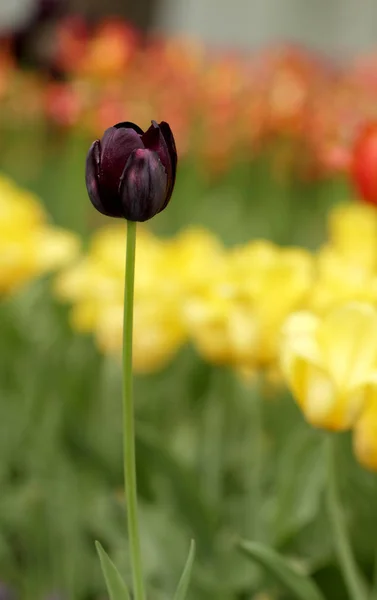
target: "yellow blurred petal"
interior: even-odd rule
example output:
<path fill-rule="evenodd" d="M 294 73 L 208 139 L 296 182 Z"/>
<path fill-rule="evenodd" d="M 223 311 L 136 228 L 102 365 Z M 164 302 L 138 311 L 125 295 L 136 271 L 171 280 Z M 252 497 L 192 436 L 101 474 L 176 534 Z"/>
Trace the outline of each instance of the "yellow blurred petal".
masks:
<path fill-rule="evenodd" d="M 365 393 L 363 389 L 349 390 L 344 396 L 340 395 L 327 373 L 316 365 L 305 360 L 302 356 L 294 355 L 288 364 L 289 370 L 285 373 L 296 400 L 308 421 L 314 426 L 330 430 L 339 431 L 350 428 L 360 413 L 365 403 Z"/>
<path fill-rule="evenodd" d="M 299 313 L 290 317 L 283 328 L 281 348 L 281 364 L 283 372 L 296 398 L 308 421 L 314 425 L 328 429 L 341 430 L 351 427 L 363 409 L 368 398 L 366 385 L 377 357 L 377 317 L 374 308 L 367 305 L 352 303 L 334 311 L 322 320 L 309 313 Z"/>
<path fill-rule="evenodd" d="M 133 345 L 133 369 L 139 373 L 149 373 L 161 368 L 166 365 L 176 352 L 185 339 L 185 333 L 173 313 L 165 314 L 158 310 L 153 302 L 147 306 L 135 305 Z M 95 331 L 97 342 L 102 352 L 120 355 L 122 348 L 123 314 L 123 305 L 109 305 L 101 307 L 99 313 Z"/>
<path fill-rule="evenodd" d="M 30 192 L 19 187 L 10 179 L 0 176 L 0 231 L 4 231 L 8 228 L 26 230 L 42 225 L 45 220 L 45 212 L 37 196 Z"/>
<path fill-rule="evenodd" d="M 17 242 L 2 244 L 0 240 L 0 293 L 8 293 L 13 291 L 22 285 L 36 274 L 36 268 L 33 251 L 33 246 L 29 239 L 25 238 L 22 243 Z"/>
<path fill-rule="evenodd" d="M 92 271 L 90 262 L 88 258 L 83 258 L 78 263 L 58 274 L 54 284 L 54 290 L 60 299 L 71 301 L 79 300 L 88 291 L 92 277 Z"/>
<path fill-rule="evenodd" d="M 90 256 L 100 265 L 106 266 L 112 271 L 122 273 L 124 272 L 124 268 L 126 247 L 126 225 L 123 223 L 103 227 L 95 232 L 93 236 L 90 248 Z"/>
<path fill-rule="evenodd" d="M 123 305 L 111 305 L 106 307 L 101 307 L 95 329 L 96 340 L 101 351 L 107 354 L 121 355 L 123 334 Z"/>
<path fill-rule="evenodd" d="M 377 312 L 371 305 L 360 303 L 350 303 L 332 311 L 323 319 L 317 333 L 318 341 L 324 362 L 331 378 L 340 392 L 344 391 L 351 387 L 356 387 L 364 382 L 377 358 Z"/>
<path fill-rule="evenodd" d="M 364 467 L 377 472 L 377 374 L 371 378 L 371 382 L 367 387 L 366 394 L 367 398 L 366 407 L 354 428 L 354 434 L 353 438 L 354 450 L 358 460 Z"/>
<path fill-rule="evenodd" d="M 329 310 L 343 303 L 351 301 L 372 302 L 377 298 L 375 278 L 371 269 L 357 262 L 353 262 L 329 246 L 324 246 L 318 254 L 317 261 L 318 272 L 316 280 L 310 296 L 310 305 L 315 311 L 324 313 Z"/>
<path fill-rule="evenodd" d="M 328 428 L 333 419 L 334 408 L 336 393 L 333 384 L 326 373 L 315 366 L 307 363 L 304 363 L 298 359 L 294 365 L 294 376 L 296 380 L 295 384 L 297 392 L 297 398 L 308 421 L 315 426 Z"/>
<path fill-rule="evenodd" d="M 78 263 L 67 269 L 57 276 L 54 287 L 56 293 L 61 299 L 74 302 L 83 299 L 91 299 L 100 302 L 111 302 L 122 301 L 123 297 L 124 280 L 124 276 L 120 277 L 115 276 L 112 272 L 101 266 L 91 256 L 87 256 Z"/>
<path fill-rule="evenodd" d="M 260 333 L 259 324 L 252 312 L 236 306 L 230 312 L 228 323 L 228 333 L 230 350 L 233 356 L 233 360 L 235 364 L 246 365 L 253 365 L 256 361 L 256 356 L 259 349 L 258 346 L 260 342 Z"/>
<path fill-rule="evenodd" d="M 73 329 L 81 333 L 88 333 L 93 331 L 97 324 L 101 308 L 97 303 L 90 300 L 84 300 L 74 305 L 71 311 L 70 319 Z"/>
<path fill-rule="evenodd" d="M 36 236 L 36 241 L 37 245 L 36 252 L 36 259 L 38 267 L 43 271 L 53 270 L 65 266 L 78 256 L 80 245 L 78 236 L 72 233 L 59 228 L 43 228 Z"/>
<path fill-rule="evenodd" d="M 331 212 L 329 216 L 329 233 L 331 243 L 337 251 L 345 256 L 352 262 L 361 264 L 368 268 L 376 267 L 377 249 L 377 212 L 374 207 L 360 202 L 355 203 L 341 204 L 335 207 Z"/>
<path fill-rule="evenodd" d="M 321 425 L 331 408 L 334 392 L 332 384 L 321 365 L 321 359 L 320 350 L 317 343 L 317 333 L 320 322 L 317 317 L 307 312 L 302 312 L 291 315 L 286 321 L 282 330 L 280 353 L 280 358 L 282 370 L 292 390 L 294 396 L 309 421 L 315 425 Z"/>
<path fill-rule="evenodd" d="M 318 345 L 317 336 L 318 329 L 320 325 L 320 319 L 315 315 L 307 311 L 300 311 L 289 316 L 285 322 L 281 331 L 281 359 L 284 370 L 289 369 L 289 363 L 292 356 L 298 356 L 306 361 L 317 365 L 321 367 L 321 353 Z"/>

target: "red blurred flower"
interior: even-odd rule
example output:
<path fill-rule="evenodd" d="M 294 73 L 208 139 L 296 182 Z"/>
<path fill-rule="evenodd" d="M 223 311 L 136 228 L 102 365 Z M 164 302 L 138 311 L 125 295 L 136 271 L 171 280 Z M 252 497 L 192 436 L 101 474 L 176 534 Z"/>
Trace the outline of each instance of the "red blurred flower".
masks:
<path fill-rule="evenodd" d="M 81 100 L 80 96 L 73 86 L 69 84 L 55 82 L 50 84 L 46 87 L 44 99 L 44 106 L 45 114 L 49 120 L 58 125 L 64 127 L 72 127 L 78 123 L 81 113 Z"/>
<path fill-rule="evenodd" d="M 362 199 L 369 203 L 377 205 L 377 122 L 369 122 L 360 131 L 356 139 L 353 150 L 351 165 L 351 178 L 356 188 Z"/>
<path fill-rule="evenodd" d="M 56 66 L 64 72 L 75 72 L 85 58 L 89 39 L 89 33 L 85 22 L 80 16 L 72 16 L 62 20 L 57 29 L 55 51 L 55 60 Z"/>

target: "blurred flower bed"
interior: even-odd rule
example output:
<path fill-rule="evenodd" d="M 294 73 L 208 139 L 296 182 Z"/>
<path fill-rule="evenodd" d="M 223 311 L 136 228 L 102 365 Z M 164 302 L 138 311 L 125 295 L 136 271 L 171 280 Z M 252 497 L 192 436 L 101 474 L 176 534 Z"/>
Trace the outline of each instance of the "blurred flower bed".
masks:
<path fill-rule="evenodd" d="M 168 117 L 176 137 L 181 161 L 181 171 L 177 196 L 183 200 L 169 217 L 162 218 L 155 226 L 165 233 L 172 233 L 193 217 L 195 204 L 197 222 L 213 228 L 213 209 L 223 206 L 228 218 L 216 217 L 221 235 L 234 243 L 241 234 L 246 242 L 250 235 L 250 224 L 245 228 L 243 216 L 250 213 L 250 222 L 257 222 L 254 232 L 287 243 L 297 231 L 313 217 L 312 204 L 319 204 L 322 212 L 328 198 L 343 194 L 345 186 L 343 175 L 349 165 L 351 148 L 358 125 L 376 113 L 376 88 L 373 77 L 373 56 L 339 67 L 300 48 L 278 47 L 253 54 L 210 50 L 197 41 L 157 37 L 146 39 L 122 22 L 109 20 L 92 29 L 76 17 L 62 21 L 54 37 L 54 53 L 44 71 L 23 70 L 16 66 L 9 43 L 3 43 L 0 59 L 0 95 L 3 168 L 42 195 L 54 217 L 62 224 L 87 233 L 90 212 L 84 203 L 80 161 L 89 141 L 105 128 L 126 118 L 147 125 L 151 117 L 160 120 Z M 269 228 L 259 232 L 265 214 L 257 208 L 262 204 L 274 209 Z M 238 233 L 230 234 L 232 224 Z M 61 181 L 57 190 L 56 179 Z"/>
<path fill-rule="evenodd" d="M 0 61 L 0 166 L 5 174 L 0 177 L 0 346 L 0 579 L 5 599 L 62 598 L 91 600 L 103 598 L 104 589 L 92 541 L 99 538 L 128 580 L 123 511 L 119 357 L 121 352 L 125 225 L 109 226 L 93 213 L 85 192 L 84 167 L 87 142 L 113 123 L 127 119 L 147 124 L 150 118 L 169 120 L 177 137 L 180 166 L 176 191 L 168 210 L 153 220 L 153 229 L 140 227 L 137 245 L 134 362 L 136 377 L 138 466 L 144 556 L 150 597 L 159 600 L 171 597 L 187 550 L 187 539 L 196 538 L 198 553 L 190 598 L 201 600 L 285 599 L 277 583 L 262 570 L 251 566 L 234 548 L 238 536 L 268 543 L 312 575 L 327 599 L 347 598 L 336 563 L 323 499 L 327 480 L 323 438 L 339 436 L 340 482 L 352 541 L 365 578 L 372 579 L 377 545 L 370 532 L 376 529 L 377 465 L 377 209 L 356 200 L 347 180 L 351 169 L 373 200 L 373 161 L 355 161 L 355 140 L 360 126 L 376 115 L 375 57 L 368 57 L 341 68 L 297 48 L 275 48 L 253 56 L 211 51 L 194 41 L 144 39 L 127 25 L 111 20 L 92 30 L 75 18 L 60 25 L 52 69 L 60 78 L 18 68 L 9 48 L 4 45 Z"/>

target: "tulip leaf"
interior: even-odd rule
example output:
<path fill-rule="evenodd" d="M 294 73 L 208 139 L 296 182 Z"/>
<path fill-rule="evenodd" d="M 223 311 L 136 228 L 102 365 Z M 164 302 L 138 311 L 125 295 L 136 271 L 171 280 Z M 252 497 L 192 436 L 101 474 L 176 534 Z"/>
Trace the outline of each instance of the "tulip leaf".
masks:
<path fill-rule="evenodd" d="M 130 596 L 127 587 L 117 569 L 100 543 L 96 540 L 95 545 L 100 559 L 102 570 L 106 583 L 107 589 L 109 594 L 110 600 L 130 600 Z"/>
<path fill-rule="evenodd" d="M 184 569 L 179 582 L 176 592 L 174 596 L 174 600 L 185 600 L 188 590 L 191 578 L 191 574 L 195 556 L 195 541 L 191 540 L 189 552 Z"/>
<path fill-rule="evenodd" d="M 291 565 L 288 564 L 286 560 L 275 551 L 259 543 L 242 540 L 239 545 L 241 550 L 254 562 L 258 563 L 279 580 L 292 595 L 297 600 L 325 600 L 321 592 L 314 582 Z"/>

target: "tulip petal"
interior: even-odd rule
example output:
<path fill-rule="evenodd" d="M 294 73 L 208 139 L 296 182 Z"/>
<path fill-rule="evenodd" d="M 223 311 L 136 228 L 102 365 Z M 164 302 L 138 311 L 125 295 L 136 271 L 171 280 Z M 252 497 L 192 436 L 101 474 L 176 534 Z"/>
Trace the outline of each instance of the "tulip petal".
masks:
<path fill-rule="evenodd" d="M 172 164 L 171 159 L 166 142 L 162 133 L 159 126 L 156 121 L 152 121 L 152 124 L 147 131 L 143 134 L 142 139 L 145 146 L 147 148 L 154 151 L 158 154 L 161 161 L 170 179 L 172 172 Z"/>
<path fill-rule="evenodd" d="M 117 129 L 132 129 L 138 133 L 141 136 L 144 132 L 138 125 L 132 122 L 124 121 L 125 122 L 120 122 L 114 125 L 113 127 Z"/>
<path fill-rule="evenodd" d="M 313 426 L 335 431 L 346 430 L 353 424 L 363 406 L 365 395 L 362 390 L 355 390 L 344 397 L 340 396 L 327 373 L 316 365 L 306 360 L 300 355 L 291 355 L 285 374 L 297 402 L 306 418 Z"/>
<path fill-rule="evenodd" d="M 173 191 L 175 180 L 177 158 L 174 141 L 170 128 L 167 123 L 164 123 L 170 131 L 171 139 L 167 136 L 169 142 L 169 146 L 161 128 L 156 121 L 152 121 L 152 125 L 142 137 L 142 139 L 146 147 L 157 152 L 162 163 L 165 168 L 167 175 L 168 187 L 165 202 L 160 211 L 165 208 L 169 201 Z"/>
<path fill-rule="evenodd" d="M 357 377 L 351 380 L 356 384 L 350 387 L 350 379 L 345 386 L 334 378 L 334 373 L 329 367 L 328 354 L 332 352 L 342 355 L 343 349 L 337 340 L 327 339 L 328 346 L 323 347 L 323 322 L 309 313 L 302 312 L 292 315 L 287 321 L 283 329 L 281 349 L 281 366 L 297 401 L 309 422 L 316 426 L 332 430 L 345 430 L 352 426 L 365 405 L 366 399 L 365 379 L 362 385 Z M 342 356 L 337 355 L 337 360 L 342 361 Z M 354 364 L 349 364 L 351 370 Z"/>
<path fill-rule="evenodd" d="M 377 357 L 377 312 L 373 307 L 367 304 L 353 302 L 332 311 L 323 321 L 318 331 L 318 342 L 321 348 L 323 359 L 331 378 L 339 390 L 343 392 L 348 389 L 357 387 L 364 383 Z"/>
<path fill-rule="evenodd" d="M 118 202 L 118 191 L 120 179 L 126 164 L 133 150 L 145 148 L 140 135 L 132 128 L 109 127 L 105 132 L 101 141 L 101 156 L 100 187 L 101 195 L 112 205 Z"/>
<path fill-rule="evenodd" d="M 100 181 L 101 165 L 101 144 L 99 140 L 96 140 L 89 149 L 86 162 L 86 185 L 89 197 L 95 208 L 101 213 L 107 216 L 122 217 L 122 212 L 117 206 L 116 202 L 106 203 L 106 207 L 103 203 L 102 198 Z"/>
<path fill-rule="evenodd" d="M 282 370 L 292 390 L 294 397 L 304 413 L 307 419 L 315 425 L 321 425 L 324 417 L 327 413 L 333 394 L 332 385 L 321 366 L 321 359 L 320 350 L 317 344 L 316 335 L 319 324 L 319 319 L 310 313 L 304 311 L 294 314 L 288 318 L 282 330 L 281 349 L 280 353 Z"/>
<path fill-rule="evenodd" d="M 168 123 L 163 120 L 159 125 L 161 131 L 167 145 L 169 153 L 171 158 L 173 169 L 173 185 L 175 180 L 176 175 L 177 159 L 177 151 L 175 142 L 173 134 L 171 129 Z"/>
<path fill-rule="evenodd" d="M 165 201 L 166 196 L 167 176 L 165 169 L 157 153 L 149 149 L 137 149 L 130 155 L 120 180 L 119 189 L 123 212 L 123 216 L 128 220 L 135 221 L 145 221 L 151 218 L 160 211 Z"/>
<path fill-rule="evenodd" d="M 372 470 L 377 471 L 377 374 L 375 373 L 370 379 L 370 381 L 366 387 L 366 405 L 354 428 L 353 444 L 355 453 L 360 463 L 365 467 Z"/>
<path fill-rule="evenodd" d="M 160 129 L 166 142 L 171 160 L 172 168 L 172 175 L 170 185 L 166 202 L 164 208 L 169 201 L 175 185 L 177 165 L 178 156 L 175 142 L 173 134 L 171 128 L 167 122 L 162 121 L 160 124 Z"/>
<path fill-rule="evenodd" d="M 281 346 L 281 358 L 283 370 L 289 369 L 289 363 L 292 356 L 299 356 L 304 360 L 320 367 L 322 366 L 320 349 L 319 349 L 316 337 L 320 322 L 317 316 L 305 311 L 301 311 L 291 315 L 285 322 L 282 329 Z"/>

